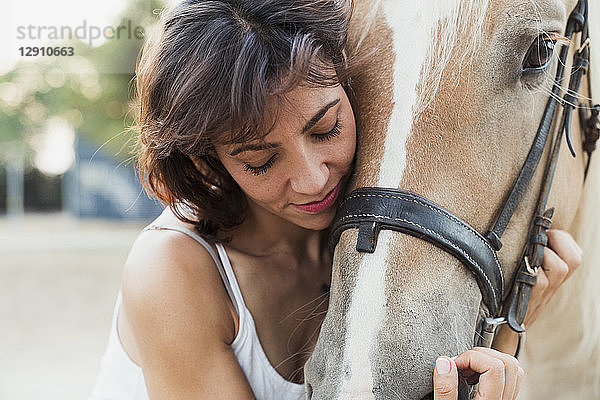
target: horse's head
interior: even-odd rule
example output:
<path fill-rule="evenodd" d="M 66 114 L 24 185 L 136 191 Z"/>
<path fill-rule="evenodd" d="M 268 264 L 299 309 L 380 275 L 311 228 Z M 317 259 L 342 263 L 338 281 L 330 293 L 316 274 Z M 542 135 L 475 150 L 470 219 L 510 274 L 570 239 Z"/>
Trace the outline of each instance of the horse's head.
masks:
<path fill-rule="evenodd" d="M 350 49 L 368 54 L 366 66 L 352 81 L 359 132 L 355 174 L 350 189 L 372 186 L 404 189 L 421 195 L 447 209 L 483 234 L 493 225 L 530 150 L 552 90 L 567 20 L 577 0 L 495 1 L 482 0 L 444 1 L 356 0 L 350 28 Z M 421 238 L 391 230 L 381 230 L 373 253 L 356 251 L 359 229 L 347 229 L 342 233 L 334 253 L 330 305 L 316 348 L 305 370 L 312 399 L 420 399 L 430 393 L 434 360 L 439 355 L 455 355 L 473 346 L 479 324 L 490 313 L 475 275 L 456 257 Z M 579 156 L 572 159 L 566 146 L 562 147 L 548 206 L 557 208 L 552 226 L 567 229 L 574 219 L 583 181 L 584 163 L 578 120 L 574 114 L 572 142 Z M 503 269 L 506 298 L 519 262 L 542 182 L 546 152 L 504 233 L 498 257 Z M 564 84 L 570 79 L 568 67 Z"/>

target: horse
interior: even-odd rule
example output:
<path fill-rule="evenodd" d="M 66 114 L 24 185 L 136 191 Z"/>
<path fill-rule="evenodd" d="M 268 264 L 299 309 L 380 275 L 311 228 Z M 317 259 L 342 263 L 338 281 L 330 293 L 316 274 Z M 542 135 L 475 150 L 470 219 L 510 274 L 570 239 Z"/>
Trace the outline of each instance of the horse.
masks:
<path fill-rule="evenodd" d="M 355 169 L 349 183 L 348 194 L 365 187 L 385 187 L 417 194 L 410 199 L 432 209 L 428 214 L 447 212 L 479 232 L 489 230 L 508 196 L 533 145 L 550 98 L 556 98 L 557 110 L 549 130 L 552 136 L 562 129 L 560 119 L 570 103 L 589 114 L 585 100 L 593 94 L 600 100 L 600 51 L 589 41 L 578 44 L 581 33 L 565 38 L 565 25 L 578 0 L 425 0 L 414 2 L 402 0 L 355 0 L 350 18 L 347 55 L 364 61 L 350 83 L 358 130 Z M 454 356 L 472 347 L 480 335 L 481 320 L 490 314 L 490 287 L 481 289 L 487 273 L 476 275 L 456 255 L 432 244 L 435 231 L 426 227 L 415 234 L 407 234 L 405 229 L 379 229 L 372 220 L 370 225 L 351 227 L 340 232 L 334 248 L 329 307 L 313 353 L 305 367 L 307 398 L 314 400 L 420 399 L 431 398 L 433 362 L 440 355 Z M 590 159 L 584 152 L 578 112 L 573 112 L 569 139 L 577 157 L 573 157 L 566 145 L 560 148 L 547 206 L 555 209 L 551 227 L 569 230 L 584 250 L 582 265 L 562 287 L 529 331 L 521 357 L 526 373 L 521 399 L 600 398 L 600 230 L 600 214 L 595 206 L 600 194 L 600 154 Z M 521 199 L 505 229 L 496 259 L 503 269 L 495 272 L 505 293 L 492 291 L 495 302 L 505 302 L 523 262 L 523 253 L 543 187 L 552 156 L 549 145 L 545 146 L 538 166 L 521 192 Z M 575 71 L 568 65 L 554 92 L 553 81 L 560 65 L 559 50 L 569 44 L 568 63 L 576 52 L 590 50 L 590 87 L 584 78 L 579 94 L 566 86 Z M 588 13 L 590 38 L 600 41 L 600 6 L 592 2 Z M 469 388 L 461 381 L 460 399 L 469 398 Z"/>

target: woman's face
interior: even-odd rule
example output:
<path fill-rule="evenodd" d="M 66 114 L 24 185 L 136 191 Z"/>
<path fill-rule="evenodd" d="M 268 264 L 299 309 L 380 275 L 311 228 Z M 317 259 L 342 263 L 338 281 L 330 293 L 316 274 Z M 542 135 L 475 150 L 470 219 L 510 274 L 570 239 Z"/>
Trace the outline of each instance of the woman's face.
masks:
<path fill-rule="evenodd" d="M 354 115 L 345 91 L 340 85 L 334 87 L 298 87 L 289 92 L 281 103 L 273 129 L 264 139 L 245 143 L 216 147 L 218 157 L 248 198 L 251 212 L 264 210 L 304 228 L 318 230 L 325 229 L 332 222 L 339 199 L 351 167 L 355 151 L 356 135 Z"/>

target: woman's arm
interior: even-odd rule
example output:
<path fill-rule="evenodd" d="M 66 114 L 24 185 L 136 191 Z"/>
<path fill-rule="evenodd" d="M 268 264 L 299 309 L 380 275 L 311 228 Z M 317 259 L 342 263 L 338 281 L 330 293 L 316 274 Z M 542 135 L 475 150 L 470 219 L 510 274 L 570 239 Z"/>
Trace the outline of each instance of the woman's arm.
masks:
<path fill-rule="evenodd" d="M 532 324 L 563 282 L 578 268 L 582 261 L 582 251 L 570 234 L 564 230 L 551 229 L 547 231 L 548 241 L 548 247 L 544 249 L 543 265 L 539 272 L 536 283 L 532 289 L 528 309 L 524 323 L 526 327 Z M 518 335 L 506 326 L 501 326 L 494 340 L 492 347 L 500 351 L 511 354 L 515 354 L 518 342 Z"/>
<path fill-rule="evenodd" d="M 177 232 L 167 231 L 150 231 L 142 234 L 134 245 L 125 266 L 122 286 L 124 319 L 134 339 L 136 352 L 144 374 L 149 395 L 152 400 L 167 399 L 189 400 L 208 399 L 228 399 L 253 400 L 254 396 L 245 376 L 234 355 L 230 345 L 234 338 L 236 329 L 231 304 L 214 262 L 208 252 L 191 238 Z"/>

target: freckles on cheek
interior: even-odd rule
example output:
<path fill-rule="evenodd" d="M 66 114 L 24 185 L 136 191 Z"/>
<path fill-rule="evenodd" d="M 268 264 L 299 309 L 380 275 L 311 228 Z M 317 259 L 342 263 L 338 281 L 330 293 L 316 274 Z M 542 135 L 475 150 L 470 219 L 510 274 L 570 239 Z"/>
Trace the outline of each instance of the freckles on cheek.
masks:
<path fill-rule="evenodd" d="M 285 198 L 285 193 L 272 180 L 266 179 L 250 183 L 246 183 L 245 187 L 241 187 L 245 194 L 254 200 L 258 202 L 265 203 L 278 203 Z"/>
<path fill-rule="evenodd" d="M 262 191 L 266 197 L 272 200 L 284 197 L 284 190 L 283 185 L 273 180 L 266 180 L 261 187 Z"/>
<path fill-rule="evenodd" d="M 353 143 L 346 148 L 346 153 L 345 151 L 344 156 L 346 162 L 346 166 L 349 170 L 352 166 L 356 151 L 356 146 L 354 141 Z"/>

